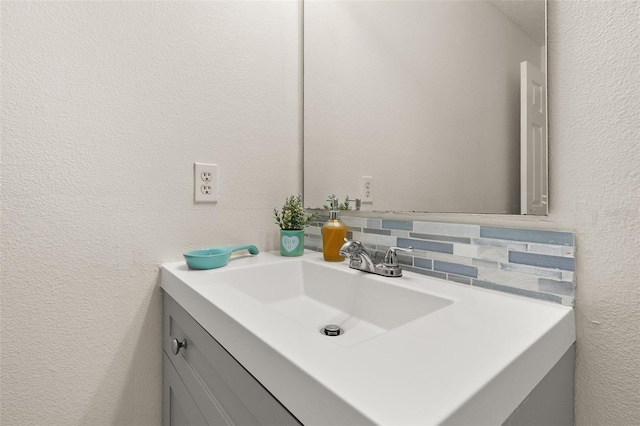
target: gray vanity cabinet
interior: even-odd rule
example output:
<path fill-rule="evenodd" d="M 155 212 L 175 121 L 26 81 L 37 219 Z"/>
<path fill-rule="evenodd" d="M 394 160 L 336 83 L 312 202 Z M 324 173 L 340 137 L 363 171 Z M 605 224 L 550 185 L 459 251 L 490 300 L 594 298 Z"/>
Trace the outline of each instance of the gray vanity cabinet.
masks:
<path fill-rule="evenodd" d="M 301 424 L 288 411 L 171 297 L 165 292 L 164 303 L 163 347 L 164 351 L 163 368 L 163 425 L 297 425 Z"/>

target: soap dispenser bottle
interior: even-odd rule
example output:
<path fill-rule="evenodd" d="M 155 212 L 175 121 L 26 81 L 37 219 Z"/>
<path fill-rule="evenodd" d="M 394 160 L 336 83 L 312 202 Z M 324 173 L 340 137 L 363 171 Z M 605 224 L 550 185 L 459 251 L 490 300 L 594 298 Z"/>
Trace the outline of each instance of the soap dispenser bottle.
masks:
<path fill-rule="evenodd" d="M 333 198 L 327 201 L 331 201 L 330 219 L 323 225 L 322 230 L 323 254 L 325 261 L 333 261 L 335 262 L 342 261 L 345 259 L 339 253 L 339 251 L 342 246 L 347 235 L 347 225 L 339 219 L 339 203 L 337 198 Z"/>

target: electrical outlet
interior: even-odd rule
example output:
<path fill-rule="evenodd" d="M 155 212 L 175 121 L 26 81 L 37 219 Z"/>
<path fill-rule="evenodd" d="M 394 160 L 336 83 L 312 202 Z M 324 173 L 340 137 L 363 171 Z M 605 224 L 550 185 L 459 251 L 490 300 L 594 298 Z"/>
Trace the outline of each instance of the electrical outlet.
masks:
<path fill-rule="evenodd" d="M 212 178 L 212 173 L 209 171 L 202 171 L 200 174 L 201 180 L 207 182 L 211 182 Z"/>
<path fill-rule="evenodd" d="M 373 177 L 369 176 L 362 176 L 362 203 L 373 203 Z"/>
<path fill-rule="evenodd" d="M 217 165 L 215 164 L 194 163 L 194 202 L 198 203 L 203 202 L 218 202 L 217 177 Z"/>

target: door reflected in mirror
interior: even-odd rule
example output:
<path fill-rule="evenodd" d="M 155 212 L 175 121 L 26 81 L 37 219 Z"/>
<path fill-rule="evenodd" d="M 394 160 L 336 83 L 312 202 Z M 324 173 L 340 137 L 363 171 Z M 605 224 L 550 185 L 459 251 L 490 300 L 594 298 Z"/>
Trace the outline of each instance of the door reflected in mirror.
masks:
<path fill-rule="evenodd" d="M 530 205 L 538 203 L 537 211 L 524 211 L 530 214 L 547 214 L 546 110 L 546 61 L 545 4 L 544 0 L 492 1 L 429 0 L 423 1 L 384 0 L 342 1 L 307 0 L 304 4 L 304 194 L 306 207 L 321 208 L 329 194 L 356 199 L 363 199 L 362 176 L 372 176 L 372 202 L 362 204 L 362 211 L 491 213 L 519 214 Z M 541 70 L 543 86 L 533 93 L 526 83 L 525 69 Z M 532 107 L 540 109 L 542 121 L 528 122 Z M 526 161 L 538 169 L 527 170 Z"/>

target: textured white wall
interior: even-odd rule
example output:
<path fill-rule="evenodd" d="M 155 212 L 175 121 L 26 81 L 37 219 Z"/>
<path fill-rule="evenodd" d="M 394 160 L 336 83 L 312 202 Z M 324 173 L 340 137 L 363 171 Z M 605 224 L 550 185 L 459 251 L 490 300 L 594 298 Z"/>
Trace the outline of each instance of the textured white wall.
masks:
<path fill-rule="evenodd" d="M 214 242 L 256 241 L 262 248 L 275 248 L 276 233 L 271 224 L 270 209 L 284 194 L 297 190 L 297 85 L 296 12 L 290 4 L 258 11 L 256 4 L 150 3 L 85 5 L 74 3 L 17 6 L 3 1 L 2 32 L 2 350 L 1 424 L 158 424 L 160 419 L 160 304 L 156 281 L 158 261 L 177 258 L 184 249 Z M 640 124 L 637 105 L 639 97 L 640 1 L 596 2 L 552 1 L 549 6 L 550 149 L 551 211 L 549 218 L 485 215 L 428 215 L 435 220 L 574 230 L 577 236 L 577 295 L 578 347 L 576 373 L 576 425 L 631 425 L 640 423 L 640 293 L 637 276 L 640 266 Z M 218 206 L 193 206 L 187 189 L 191 184 L 190 161 L 216 161 L 221 165 L 222 197 Z M 136 178 L 157 177 L 162 191 L 150 192 Z M 95 179 L 86 183 L 73 182 L 90 171 Z M 129 59 L 113 55 L 128 48 Z M 231 229 L 240 217 L 245 227 Z M 43 171 L 34 175 L 26 166 Z"/>
<path fill-rule="evenodd" d="M 312 1 L 305 4 L 305 121 L 305 204 L 312 207 L 321 207 L 330 193 L 361 199 L 361 176 L 374 176 L 374 202 L 362 205 L 365 210 L 381 210 L 495 213 L 520 212 L 520 62 L 527 60 L 540 68 L 541 46 L 489 2 L 467 1 L 362 1 L 358 2 Z"/>
<path fill-rule="evenodd" d="M 276 249 L 277 228 L 272 222 L 272 208 L 299 189 L 299 41 L 298 4 L 291 2 L 2 2 L 2 258 L 1 425 L 161 424 L 161 299 L 157 281 L 159 262 L 181 258 L 182 251 L 205 246 L 254 242 L 263 250 Z M 216 206 L 192 204 L 192 162 L 217 162 L 220 175 L 220 201 Z"/>
<path fill-rule="evenodd" d="M 638 277 L 640 269 L 640 117 L 638 103 L 640 96 L 640 1 L 592 2 L 559 2 L 550 3 L 549 43 L 551 130 L 551 219 L 562 227 L 575 229 L 577 233 L 577 314 L 576 423 L 580 425 L 640 425 L 640 287 Z"/>

